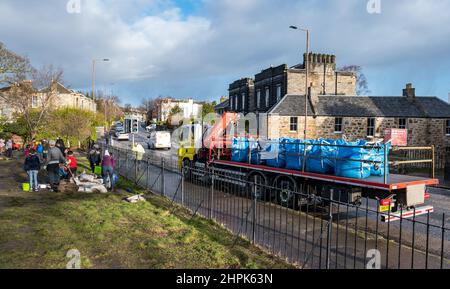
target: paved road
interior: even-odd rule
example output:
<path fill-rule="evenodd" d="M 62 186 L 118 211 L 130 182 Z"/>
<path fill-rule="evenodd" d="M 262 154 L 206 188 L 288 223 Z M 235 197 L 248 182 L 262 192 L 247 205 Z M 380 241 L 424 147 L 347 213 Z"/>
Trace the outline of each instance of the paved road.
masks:
<path fill-rule="evenodd" d="M 146 131 L 141 131 L 135 135 L 135 143 L 140 143 L 144 148 L 146 152 L 143 159 L 149 159 L 153 162 L 159 162 L 164 159 L 168 167 L 174 170 L 178 167 L 178 159 L 177 155 L 178 153 L 177 148 L 174 144 L 170 150 L 159 149 L 153 150 L 148 149 L 148 145 L 147 144 L 148 140 L 147 136 L 149 135 Z M 118 141 L 114 137 L 112 141 L 112 146 L 118 148 L 127 150 L 131 150 L 132 146 L 132 140 L 126 141 Z"/>
<path fill-rule="evenodd" d="M 417 224 L 413 227 L 409 221 L 404 221 L 400 226 L 400 222 L 385 224 L 380 222 L 375 213 L 366 215 L 364 211 L 351 208 L 347 211 L 344 207 L 334 207 L 333 216 L 335 223 L 331 234 L 330 267 L 335 268 L 363 268 L 366 263 L 365 252 L 370 249 L 380 249 L 383 266 L 406 268 L 410 267 L 412 257 L 414 254 L 414 268 L 425 268 L 426 255 L 418 250 L 412 251 L 410 248 L 414 239 L 414 247 L 423 250 L 428 246 L 433 254 L 428 256 L 428 267 L 436 268 L 440 266 L 439 260 L 442 231 L 431 228 L 427 243 L 426 225 Z M 273 252 L 300 264 L 307 262 L 308 267 L 325 267 L 327 233 L 326 218 L 321 217 L 319 210 L 317 219 L 307 214 L 290 210 L 265 202 L 257 202 L 256 210 L 255 237 L 258 244 Z M 209 184 L 198 181 L 181 183 L 181 176 L 176 172 L 165 171 L 163 177 L 161 167 L 140 163 L 138 171 L 134 170 L 134 162 L 126 159 L 122 156 L 119 162 L 122 174 L 134 179 L 136 174 L 139 184 L 157 193 L 163 194 L 179 203 L 183 202 L 189 208 L 205 216 L 210 216 L 211 190 Z M 241 197 L 235 192 L 242 192 L 242 188 L 236 186 L 231 192 L 229 187 L 218 182 L 214 188 L 213 207 L 212 213 L 215 219 L 234 232 L 252 239 L 253 219 L 252 201 L 248 198 Z M 436 212 L 430 215 L 430 224 L 440 225 L 443 212 L 448 213 L 450 198 L 446 190 L 430 189 L 432 196 L 431 202 L 436 208 Z M 450 269 L 450 231 L 444 237 L 444 255 L 446 259 L 443 266 Z M 375 201 L 369 201 L 369 208 L 375 208 Z M 426 217 L 417 217 L 418 221 L 426 222 Z M 374 232 L 383 237 L 375 238 Z M 184 194 L 182 197 L 182 185 L 184 185 Z M 402 246 L 397 245 L 401 239 Z M 368 230 L 364 230 L 366 222 Z M 317 237 L 323 233 L 322 238 Z M 354 233 L 356 227 L 358 233 Z"/>

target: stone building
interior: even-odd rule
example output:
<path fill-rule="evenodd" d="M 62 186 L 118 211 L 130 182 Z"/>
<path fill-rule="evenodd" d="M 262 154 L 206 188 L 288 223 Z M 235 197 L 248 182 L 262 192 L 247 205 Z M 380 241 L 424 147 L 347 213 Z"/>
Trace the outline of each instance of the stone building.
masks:
<path fill-rule="evenodd" d="M 307 138 L 324 138 L 339 139 L 343 137 L 351 141 L 358 139 L 366 139 L 371 140 L 384 138 L 384 131 L 388 128 L 408 129 L 408 146 L 426 146 L 435 145 L 438 152 L 443 152 L 450 148 L 450 104 L 436 97 L 416 96 L 415 90 L 410 83 L 404 90 L 402 96 L 364 96 L 318 95 L 315 101 L 308 102 L 308 111 Z M 304 95 L 286 95 L 268 114 L 268 138 L 284 137 L 303 138 L 304 122 Z"/>
<path fill-rule="evenodd" d="M 268 68 L 255 75 L 255 79 L 245 79 L 232 83 L 229 88 L 229 108 L 219 108 L 223 111 L 227 110 L 246 114 L 250 112 L 256 114 L 256 129 L 249 133 L 270 138 L 289 137 L 301 139 L 304 137 L 305 122 L 305 99 L 307 99 L 307 138 L 325 138 L 338 139 L 344 137 L 349 140 L 362 139 L 375 140 L 384 138 L 384 131 L 388 128 L 398 128 L 408 130 L 408 146 L 426 146 L 435 145 L 439 156 L 450 150 L 450 104 L 436 97 L 416 96 L 413 84 L 408 84 L 400 96 L 356 96 L 357 77 L 354 73 L 336 71 L 336 57 L 332 55 L 316 54 L 312 53 L 308 55 L 310 68 L 308 98 L 305 97 L 306 75 L 305 65 L 306 53 L 304 57 L 304 63 L 290 68 L 285 65 Z"/>
<path fill-rule="evenodd" d="M 67 88 L 59 82 L 55 82 L 52 86 L 52 92 L 54 95 L 52 98 L 52 107 L 59 108 L 65 107 L 74 108 L 95 112 L 97 111 L 97 106 L 95 100 L 83 94 Z M 37 102 L 39 99 L 43 93 L 48 93 L 49 88 L 37 93 Z M 34 105 L 35 101 L 32 101 L 32 105 Z"/>
<path fill-rule="evenodd" d="M 254 80 L 250 78 L 244 78 L 234 81 L 229 87 L 229 103 L 230 107 L 233 111 L 237 111 L 247 113 L 254 110 L 255 103 L 254 102 Z"/>
<path fill-rule="evenodd" d="M 285 64 L 275 67 L 268 68 L 255 75 L 254 79 L 246 78 L 241 79 L 234 82 L 229 86 L 229 93 L 230 109 L 233 111 L 246 113 L 251 112 L 267 112 L 279 102 L 285 94 L 305 94 L 306 82 L 306 55 L 305 53 L 303 63 L 290 68 Z M 308 62 L 309 64 L 309 72 L 310 94 L 311 96 L 332 94 L 337 95 L 356 95 L 356 75 L 351 72 L 336 71 L 336 57 L 332 55 L 310 53 Z"/>

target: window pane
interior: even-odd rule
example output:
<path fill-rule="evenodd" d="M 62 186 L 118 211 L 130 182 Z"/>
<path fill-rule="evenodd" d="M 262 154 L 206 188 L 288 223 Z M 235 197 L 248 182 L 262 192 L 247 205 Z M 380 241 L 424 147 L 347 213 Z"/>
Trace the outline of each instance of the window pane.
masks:
<path fill-rule="evenodd" d="M 399 121 L 399 128 L 402 129 L 406 129 L 407 127 L 407 120 L 404 118 L 400 118 Z"/>
<path fill-rule="evenodd" d="M 335 118 L 335 132 L 342 132 L 342 125 L 343 119 L 341 118 Z"/>
<path fill-rule="evenodd" d="M 375 119 L 373 118 L 368 118 L 367 125 L 367 136 L 374 136 L 375 126 Z"/>
<path fill-rule="evenodd" d="M 260 108 L 261 94 L 261 90 L 258 90 L 257 93 L 257 108 Z"/>
<path fill-rule="evenodd" d="M 280 84 L 278 85 L 277 86 L 277 102 L 281 100 L 281 84 Z"/>
<path fill-rule="evenodd" d="M 290 131 L 297 131 L 298 127 L 298 118 L 296 117 L 291 117 L 290 120 Z"/>
<path fill-rule="evenodd" d="M 265 99 L 265 104 L 267 108 L 269 105 L 270 89 L 268 88 L 266 88 Z"/>

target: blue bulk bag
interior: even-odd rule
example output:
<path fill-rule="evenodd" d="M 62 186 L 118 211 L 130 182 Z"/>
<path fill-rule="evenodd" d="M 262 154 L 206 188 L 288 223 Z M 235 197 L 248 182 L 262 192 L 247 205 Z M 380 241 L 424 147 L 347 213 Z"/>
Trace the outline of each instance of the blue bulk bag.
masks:
<path fill-rule="evenodd" d="M 271 167 L 280 168 L 284 168 L 286 165 L 286 160 L 284 144 L 284 139 L 274 139 L 270 141 L 270 146 L 267 146 L 265 157 L 262 158 L 266 160 L 266 164 Z"/>
<path fill-rule="evenodd" d="M 372 166 L 369 162 L 361 162 L 370 160 L 370 156 L 368 150 L 364 148 L 354 147 L 357 146 L 363 146 L 368 145 L 366 141 L 360 140 L 362 141 L 350 142 L 346 143 L 344 147 L 339 147 L 337 151 L 336 172 L 335 172 L 337 176 L 351 178 L 360 179 L 369 178 Z"/>
<path fill-rule="evenodd" d="M 322 146 L 319 144 L 331 144 L 323 140 L 319 140 L 315 141 L 309 141 L 309 145 L 307 145 L 307 151 L 306 170 L 309 172 L 324 174 L 329 174 L 334 172 L 334 159 L 328 159 L 329 156 L 333 157 L 333 149 L 328 146 Z"/>
<path fill-rule="evenodd" d="M 264 164 L 264 162 L 261 158 L 260 153 L 260 143 L 259 141 L 252 138 L 250 139 L 249 140 L 249 145 L 251 152 L 251 163 L 253 164 L 260 165 Z"/>
<path fill-rule="evenodd" d="M 303 141 L 298 140 L 294 139 L 285 139 L 285 148 L 286 164 L 286 168 L 289 169 L 298 170 L 302 170 L 304 153 L 304 148 Z"/>
<path fill-rule="evenodd" d="M 238 138 L 233 138 L 232 145 L 232 161 L 239 162 L 248 162 L 249 144 L 249 142 L 247 138 L 243 137 L 236 137 Z"/>
<path fill-rule="evenodd" d="M 384 165 L 385 162 L 384 157 L 384 150 L 385 152 L 384 146 L 382 143 L 378 143 L 370 150 L 369 154 L 370 156 L 370 160 L 378 162 L 382 162 L 380 163 L 373 163 L 371 169 L 371 175 L 376 176 L 384 176 L 384 170 L 385 172 Z M 387 144 L 386 147 L 387 154 L 386 157 L 388 158 L 390 148 L 390 144 Z M 387 169 L 386 174 L 389 174 L 389 168 L 390 167 L 386 166 Z"/>

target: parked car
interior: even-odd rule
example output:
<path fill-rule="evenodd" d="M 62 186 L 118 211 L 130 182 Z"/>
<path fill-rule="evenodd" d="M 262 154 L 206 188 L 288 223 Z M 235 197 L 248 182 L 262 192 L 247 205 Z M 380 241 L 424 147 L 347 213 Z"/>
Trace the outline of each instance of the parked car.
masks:
<path fill-rule="evenodd" d="M 122 141 L 126 141 L 124 140 L 128 141 L 130 139 L 129 134 L 124 132 L 120 132 L 119 134 L 118 132 L 117 140 Z"/>
<path fill-rule="evenodd" d="M 129 140 L 130 138 L 128 133 L 125 133 L 125 129 L 121 126 L 113 126 L 110 131 L 110 132 L 117 140 L 122 141 Z"/>
<path fill-rule="evenodd" d="M 170 149 L 171 147 L 171 136 L 170 132 L 166 131 L 152 131 L 148 137 L 149 138 L 148 145 L 148 149 Z"/>

